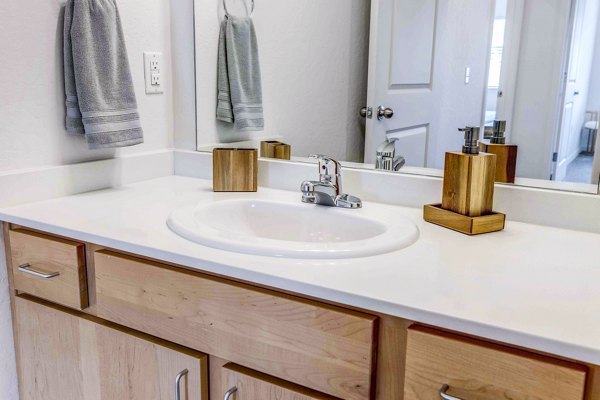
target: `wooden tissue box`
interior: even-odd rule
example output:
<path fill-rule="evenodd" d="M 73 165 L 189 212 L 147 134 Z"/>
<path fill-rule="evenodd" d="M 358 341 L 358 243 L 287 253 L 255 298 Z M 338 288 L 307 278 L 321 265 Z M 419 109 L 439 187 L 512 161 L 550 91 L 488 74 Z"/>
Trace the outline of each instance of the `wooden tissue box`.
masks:
<path fill-rule="evenodd" d="M 266 158 L 272 158 L 277 159 L 290 160 L 291 156 L 291 146 L 287 144 L 277 141 L 261 141 L 261 157 Z"/>
<path fill-rule="evenodd" d="M 257 192 L 258 161 L 258 151 L 255 149 L 229 148 L 218 148 L 213 150 L 213 192 Z"/>

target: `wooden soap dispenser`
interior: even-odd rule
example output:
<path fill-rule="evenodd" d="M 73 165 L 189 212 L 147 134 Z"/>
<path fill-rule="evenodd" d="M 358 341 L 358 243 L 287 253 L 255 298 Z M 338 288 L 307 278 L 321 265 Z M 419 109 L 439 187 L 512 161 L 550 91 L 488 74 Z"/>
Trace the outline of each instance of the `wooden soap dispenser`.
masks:
<path fill-rule="evenodd" d="M 480 153 L 479 143 L 480 127 L 467 127 L 458 131 L 464 132 L 465 143 L 461 152 L 447 152 L 445 158 L 442 204 L 426 205 L 424 209 L 424 219 L 429 222 L 449 228 L 469 235 L 473 235 L 498 231 L 504 229 L 505 215 L 493 212 L 493 202 L 497 155 L 486 153 Z"/>
<path fill-rule="evenodd" d="M 493 126 L 492 136 L 490 139 L 490 143 L 480 143 L 480 151 L 497 155 L 495 181 L 502 183 L 514 183 L 515 181 L 518 146 L 513 144 L 507 144 L 505 135 L 506 127 L 506 121 L 495 120 Z"/>

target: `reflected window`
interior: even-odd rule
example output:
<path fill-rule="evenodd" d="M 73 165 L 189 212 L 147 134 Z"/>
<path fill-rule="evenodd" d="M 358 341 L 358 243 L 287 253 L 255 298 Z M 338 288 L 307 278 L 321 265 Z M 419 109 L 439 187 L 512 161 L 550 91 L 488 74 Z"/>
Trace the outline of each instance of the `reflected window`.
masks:
<path fill-rule="evenodd" d="M 490 67 L 488 81 L 488 88 L 499 88 L 500 84 L 500 78 L 504 45 L 506 18 L 495 19 L 493 28 L 493 32 L 490 61 Z"/>
<path fill-rule="evenodd" d="M 505 44 L 506 12 L 506 4 L 497 4 L 498 8 L 496 11 L 496 17 L 494 21 L 493 28 L 488 77 L 486 98 L 485 121 L 485 126 L 492 126 L 493 122 L 496 118 L 499 93 L 500 89 L 502 66 L 504 47 Z"/>

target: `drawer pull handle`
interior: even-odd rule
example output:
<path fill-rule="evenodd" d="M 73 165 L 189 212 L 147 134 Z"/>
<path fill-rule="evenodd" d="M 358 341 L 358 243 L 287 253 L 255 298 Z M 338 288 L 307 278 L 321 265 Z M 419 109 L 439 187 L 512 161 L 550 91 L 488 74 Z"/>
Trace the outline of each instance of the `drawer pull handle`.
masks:
<path fill-rule="evenodd" d="M 450 388 L 449 385 L 445 384 L 441 387 L 441 388 L 439 392 L 440 398 L 444 400 L 463 400 L 461 399 L 447 394 L 447 392 Z"/>
<path fill-rule="evenodd" d="M 181 395 L 180 390 L 181 382 L 182 378 L 188 374 L 188 369 L 185 369 L 178 374 L 175 379 L 175 400 L 181 400 Z"/>
<path fill-rule="evenodd" d="M 49 279 L 60 275 L 60 273 L 58 272 L 50 273 L 48 274 L 33 270 L 30 265 L 31 264 L 27 263 L 17 267 L 18 270 L 25 273 L 41 278 L 45 279 Z"/>
<path fill-rule="evenodd" d="M 231 396 L 238 391 L 237 387 L 233 387 L 226 392 L 224 396 L 224 400 L 230 400 Z"/>

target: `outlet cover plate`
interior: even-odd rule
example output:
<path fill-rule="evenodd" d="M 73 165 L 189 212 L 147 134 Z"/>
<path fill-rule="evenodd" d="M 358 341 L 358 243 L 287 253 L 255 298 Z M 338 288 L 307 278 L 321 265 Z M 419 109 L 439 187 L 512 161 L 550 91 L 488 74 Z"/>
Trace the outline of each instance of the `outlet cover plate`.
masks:
<path fill-rule="evenodd" d="M 165 76 L 164 71 L 163 54 L 159 52 L 144 52 L 144 60 L 145 84 L 146 94 L 159 94 L 164 93 L 164 80 Z"/>

